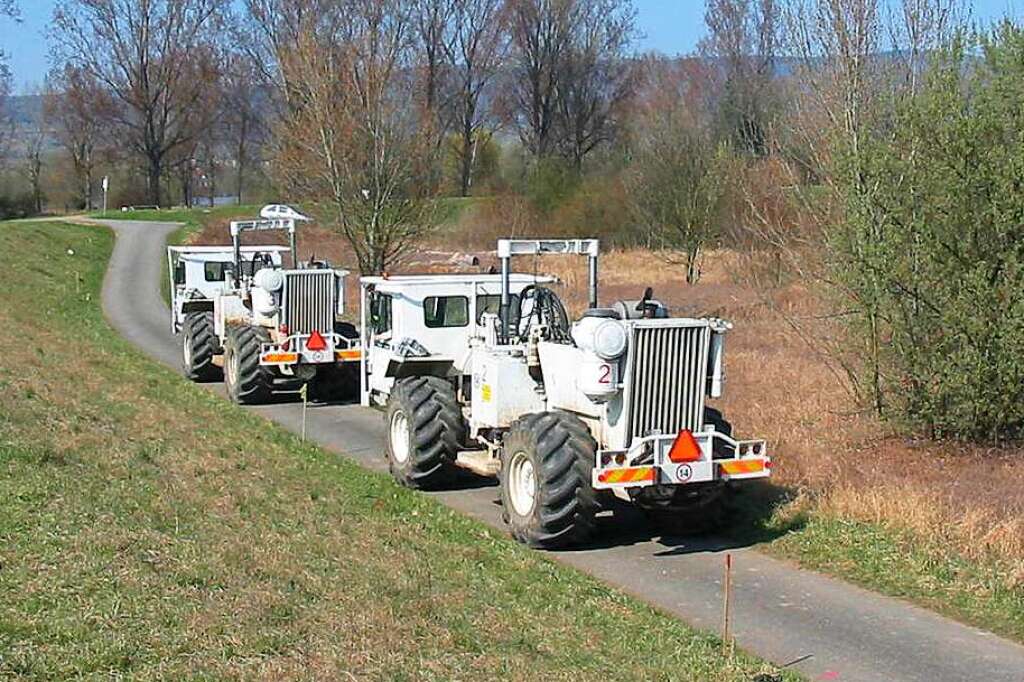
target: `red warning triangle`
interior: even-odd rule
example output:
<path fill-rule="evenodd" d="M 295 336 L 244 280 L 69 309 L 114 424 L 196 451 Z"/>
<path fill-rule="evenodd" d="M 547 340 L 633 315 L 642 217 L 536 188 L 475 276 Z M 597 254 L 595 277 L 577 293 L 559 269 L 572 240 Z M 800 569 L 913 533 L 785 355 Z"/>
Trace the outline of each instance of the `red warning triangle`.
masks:
<path fill-rule="evenodd" d="M 306 341 L 306 349 L 310 351 L 322 351 L 327 349 L 327 344 L 324 338 L 319 331 L 314 330 Z"/>

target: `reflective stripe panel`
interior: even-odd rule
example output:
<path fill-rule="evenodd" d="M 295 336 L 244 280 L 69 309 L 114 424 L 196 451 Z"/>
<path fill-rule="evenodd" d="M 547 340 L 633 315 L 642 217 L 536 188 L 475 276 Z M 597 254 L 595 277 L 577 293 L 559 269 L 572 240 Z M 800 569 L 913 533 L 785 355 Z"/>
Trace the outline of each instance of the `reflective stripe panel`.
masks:
<path fill-rule="evenodd" d="M 598 479 L 601 483 L 614 484 L 626 484 L 630 483 L 655 481 L 655 469 L 652 467 L 635 467 L 633 468 L 612 469 L 603 471 L 599 474 Z"/>
<path fill-rule="evenodd" d="M 261 358 L 262 362 L 271 363 L 294 363 L 298 362 L 298 354 L 285 352 L 271 352 L 266 354 Z"/>
<path fill-rule="evenodd" d="M 726 475 L 738 475 L 743 474 L 758 473 L 765 470 L 765 464 L 764 460 L 734 460 L 719 462 L 721 472 Z"/>
<path fill-rule="evenodd" d="M 362 351 L 357 349 L 355 350 L 342 350 L 336 351 L 336 359 L 344 361 L 353 361 L 360 360 L 362 356 Z"/>

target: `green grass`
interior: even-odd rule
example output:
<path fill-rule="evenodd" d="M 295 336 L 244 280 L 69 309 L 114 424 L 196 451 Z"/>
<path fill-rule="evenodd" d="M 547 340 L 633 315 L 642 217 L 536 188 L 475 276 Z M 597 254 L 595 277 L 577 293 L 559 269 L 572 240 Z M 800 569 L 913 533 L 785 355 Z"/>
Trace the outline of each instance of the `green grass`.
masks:
<path fill-rule="evenodd" d="M 57 679 L 75 678 L 188 679 L 261 678 L 430 680 L 465 679 L 630 679 L 748 680 L 767 666 L 742 656 L 728 660 L 718 639 L 689 629 L 679 622 L 415 493 L 309 444 L 151 362 L 106 326 L 98 306 L 99 290 L 113 238 L 106 231 L 81 225 L 0 225 L 0 247 L 23 254 L 0 272 L 6 303 L 0 311 L 0 546 L 0 678 Z"/>
<path fill-rule="evenodd" d="M 235 218 L 249 218 L 257 216 L 261 207 L 256 205 L 228 205 L 211 208 L 174 209 L 127 211 L 128 212 L 116 211 L 99 212 L 89 216 L 96 219 L 157 222 L 179 222 L 184 223 L 195 230 L 212 221 Z"/>

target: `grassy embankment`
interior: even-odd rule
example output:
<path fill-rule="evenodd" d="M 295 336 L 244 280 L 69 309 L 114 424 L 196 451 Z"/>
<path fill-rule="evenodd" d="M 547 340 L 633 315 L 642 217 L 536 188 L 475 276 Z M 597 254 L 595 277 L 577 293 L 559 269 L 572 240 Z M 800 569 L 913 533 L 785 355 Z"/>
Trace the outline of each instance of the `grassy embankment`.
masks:
<path fill-rule="evenodd" d="M 308 444 L 146 360 L 106 326 L 99 309 L 99 289 L 113 236 L 97 228 L 29 224 L 0 226 L 0 247 L 23 254 L 0 274 L 6 301 L 0 316 L 0 520 L 0 676 L 57 679 L 76 677 L 186 678 L 603 679 L 747 680 L 764 666 L 744 657 L 727 662 L 719 642 L 521 546 L 425 497 Z"/>

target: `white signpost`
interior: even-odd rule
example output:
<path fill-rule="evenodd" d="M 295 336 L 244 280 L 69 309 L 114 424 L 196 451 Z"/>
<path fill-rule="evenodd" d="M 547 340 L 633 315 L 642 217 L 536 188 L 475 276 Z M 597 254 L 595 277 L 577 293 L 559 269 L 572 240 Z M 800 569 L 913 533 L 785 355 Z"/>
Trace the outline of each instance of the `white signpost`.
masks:
<path fill-rule="evenodd" d="M 108 205 L 107 198 L 108 200 L 109 180 L 109 176 L 104 176 L 102 181 L 103 199 L 103 209 L 104 215 L 107 211 Z"/>

